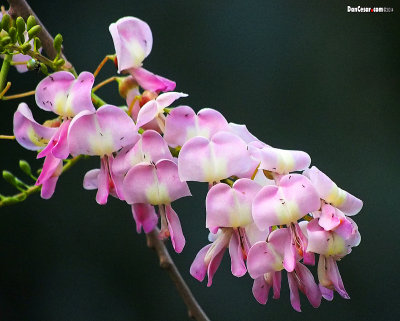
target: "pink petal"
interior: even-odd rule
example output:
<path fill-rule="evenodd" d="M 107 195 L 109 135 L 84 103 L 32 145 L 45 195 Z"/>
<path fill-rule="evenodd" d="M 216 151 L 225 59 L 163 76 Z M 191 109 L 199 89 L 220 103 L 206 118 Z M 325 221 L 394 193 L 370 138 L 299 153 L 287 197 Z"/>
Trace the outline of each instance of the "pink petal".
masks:
<path fill-rule="evenodd" d="M 39 150 L 46 146 L 48 142 L 53 136 L 56 132 L 58 128 L 52 128 L 46 127 L 37 123 L 33 118 L 32 114 L 28 106 L 24 103 L 20 103 L 17 110 L 14 115 L 13 126 L 14 130 L 14 134 L 18 143 L 27 149 L 32 150 Z"/>
<path fill-rule="evenodd" d="M 136 123 L 137 128 L 139 128 L 148 123 L 157 117 L 159 113 L 158 106 L 157 102 L 154 100 L 150 100 L 152 101 L 147 102 L 139 111 L 137 119 L 137 125 Z"/>
<path fill-rule="evenodd" d="M 301 312 L 300 303 L 300 299 L 298 290 L 298 286 L 293 272 L 287 274 L 289 287 L 290 291 L 290 298 L 291 304 L 294 310 L 298 311 L 296 312 Z"/>
<path fill-rule="evenodd" d="M 101 164 L 100 171 L 98 177 L 98 190 L 96 196 L 96 200 L 98 204 L 103 205 L 107 203 L 108 196 L 110 191 L 110 179 L 109 175 L 107 158 L 103 157 L 101 159 Z"/>
<path fill-rule="evenodd" d="M 362 201 L 351 194 L 339 188 L 327 175 L 320 171 L 317 167 L 313 166 L 308 170 L 303 173 L 309 178 L 316 189 L 320 197 L 328 203 L 330 203 L 334 206 L 339 209 L 347 215 L 354 215 L 358 213 L 361 209 L 363 205 Z"/>
<path fill-rule="evenodd" d="M 100 169 L 94 169 L 87 172 L 84 177 L 83 184 L 84 189 L 89 190 L 93 190 L 98 188 L 98 177 L 100 173 Z"/>
<path fill-rule="evenodd" d="M 140 67 L 144 59 L 148 56 L 151 51 L 153 42 L 151 30 L 147 23 L 137 18 L 131 17 L 126 17 L 119 19 L 116 23 L 112 23 L 109 27 L 109 30 L 112 36 L 117 56 L 118 64 L 118 72 L 131 68 L 136 68 Z"/>
<path fill-rule="evenodd" d="M 229 185 L 221 183 L 213 186 L 209 191 L 206 198 L 206 213 L 207 211 L 206 224 L 206 228 L 225 227 L 243 227 L 253 222 L 251 211 L 252 202 L 256 194 L 262 187 L 250 179 L 238 179 L 231 188 Z"/>
<path fill-rule="evenodd" d="M 340 224 L 342 216 L 341 218 L 336 212 L 336 210 L 333 206 L 326 204 L 325 203 L 322 207 L 321 215 L 319 221 L 319 225 L 322 227 L 327 231 L 332 230 L 337 227 Z"/>
<path fill-rule="evenodd" d="M 227 178 L 233 175 L 239 176 L 243 173 L 249 171 L 249 156 L 247 152 L 247 147 L 243 140 L 233 134 L 226 132 L 218 132 L 209 140 L 203 137 L 194 137 L 184 144 L 180 152 L 178 159 L 179 175 L 181 179 L 187 181 L 212 182 Z"/>
<path fill-rule="evenodd" d="M 220 251 L 216 253 L 216 254 L 211 260 L 208 266 L 207 272 L 208 276 L 207 288 L 208 286 L 209 288 L 212 284 L 213 278 L 222 260 L 223 256 L 225 252 L 225 248 Z"/>
<path fill-rule="evenodd" d="M 322 286 L 323 285 L 319 285 L 319 288 L 324 299 L 329 300 L 327 301 L 332 301 L 334 296 L 333 290 L 331 290 Z"/>
<path fill-rule="evenodd" d="M 57 181 L 59 176 L 62 172 L 63 167 L 63 163 L 61 159 L 56 158 L 50 153 L 45 159 L 43 166 L 42 171 L 37 180 L 35 185 L 42 185 L 41 197 L 45 199 L 49 199 L 53 195 Z"/>
<path fill-rule="evenodd" d="M 172 209 L 171 205 L 166 205 L 165 210 L 166 208 L 166 216 L 168 224 L 168 228 L 170 233 L 171 241 L 174 249 L 176 253 L 181 253 L 185 245 L 185 238 L 183 234 L 182 229 L 179 218 L 175 211 Z"/>
<path fill-rule="evenodd" d="M 94 76 L 88 72 L 82 72 L 77 79 L 70 73 L 65 71 L 60 71 L 52 74 L 43 79 L 38 85 L 36 89 L 35 98 L 37 105 L 44 110 L 51 111 L 59 115 L 66 117 L 72 117 L 85 110 L 93 112 L 96 111 L 91 100 L 91 91 L 94 81 Z"/>
<path fill-rule="evenodd" d="M 195 258 L 195 259 L 191 265 L 190 270 L 190 274 L 195 278 L 200 281 L 200 282 L 204 280 L 207 270 L 207 266 L 204 261 L 206 255 L 212 244 L 208 244 L 199 251 Z"/>
<path fill-rule="evenodd" d="M 148 204 L 142 204 L 138 203 L 132 205 L 132 211 L 133 217 L 136 223 L 137 234 L 138 233 L 140 233 L 143 226 L 143 229 L 146 234 L 147 233 L 151 232 L 155 227 L 156 226 L 158 221 L 158 217 L 155 211 L 154 206 L 152 206 Z"/>
<path fill-rule="evenodd" d="M 236 124 L 231 122 L 229 125 L 230 131 L 245 141 L 247 144 L 254 141 L 258 141 L 258 138 L 257 138 L 249 132 L 246 126 L 247 125 Z"/>
<path fill-rule="evenodd" d="M 125 146 L 133 144 L 137 141 L 139 137 L 136 131 L 132 119 L 121 109 L 115 106 L 109 105 L 104 105 L 98 109 L 96 113 L 90 113 L 86 111 L 82 112 L 73 119 L 70 125 L 68 133 L 68 138 L 70 153 L 75 156 L 80 154 L 101 156 L 105 155 L 109 155 Z"/>
<path fill-rule="evenodd" d="M 278 266 L 278 265 L 282 263 L 281 257 L 276 253 L 266 241 L 262 241 L 254 244 L 249 251 L 247 259 L 247 269 L 250 275 L 253 279 L 257 279 L 267 273 L 274 272 Z"/>
<path fill-rule="evenodd" d="M 288 150 L 279 149 L 268 146 L 265 146 L 258 150 L 254 150 L 252 156 L 261 162 L 260 169 L 266 170 L 280 174 L 286 174 L 290 172 L 302 170 L 306 168 L 310 165 L 311 161 L 310 156 L 306 153 L 302 151 Z"/>
<path fill-rule="evenodd" d="M 154 165 L 152 164 L 141 163 L 130 169 L 123 183 L 124 193 L 126 200 L 129 204 L 138 203 L 149 203 L 153 205 L 168 204 L 177 199 L 182 197 L 191 195 L 186 182 L 181 182 L 178 175 L 177 165 L 172 160 L 161 160 Z"/>
<path fill-rule="evenodd" d="M 261 304 L 265 305 L 267 302 L 270 289 L 272 285 L 272 284 L 270 284 L 266 281 L 264 276 L 260 276 L 254 280 L 252 290 L 253 295 L 257 301 Z M 272 283 L 272 279 L 271 282 Z"/>
<path fill-rule="evenodd" d="M 307 297 L 312 306 L 315 308 L 319 307 L 321 300 L 322 295 L 318 285 L 316 284 L 313 276 L 309 269 L 301 263 L 297 263 L 295 270 L 297 277 L 296 279 L 298 283 L 299 288 Z"/>
<path fill-rule="evenodd" d="M 290 174 L 282 177 L 280 181 L 280 186 L 266 186 L 262 188 L 255 198 L 253 204 L 253 219 L 259 228 L 264 230 L 270 226 L 287 224 L 294 222 L 311 212 L 318 210 L 320 207 L 320 201 L 319 197 L 311 183 L 305 176 L 298 174 Z"/>
<path fill-rule="evenodd" d="M 173 91 L 177 84 L 173 81 L 163 77 L 155 74 L 143 68 L 132 68 L 128 70 L 140 86 L 145 90 L 156 92 L 166 92 Z"/>
<path fill-rule="evenodd" d="M 234 276 L 239 277 L 243 276 L 247 271 L 244 261 L 243 253 L 240 241 L 240 237 L 236 229 L 233 234 L 230 240 L 229 245 L 229 252 L 231 259 L 231 271 Z"/>
<path fill-rule="evenodd" d="M 201 136 L 208 139 L 213 135 L 219 131 L 228 130 L 228 125 L 226 119 L 217 111 L 213 109 L 207 108 L 200 110 L 197 115 L 195 113 L 192 108 L 185 106 L 179 106 L 181 107 L 174 108 L 166 118 L 166 125 L 164 138 L 171 147 L 181 146 L 190 139 L 197 136 Z"/>

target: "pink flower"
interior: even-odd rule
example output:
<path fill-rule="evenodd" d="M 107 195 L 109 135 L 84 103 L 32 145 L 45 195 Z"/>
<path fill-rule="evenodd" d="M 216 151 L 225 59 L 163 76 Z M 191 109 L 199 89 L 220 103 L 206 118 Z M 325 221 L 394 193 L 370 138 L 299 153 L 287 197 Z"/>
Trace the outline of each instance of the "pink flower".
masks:
<path fill-rule="evenodd" d="M 266 241 L 261 241 L 254 244 L 249 251 L 247 266 L 250 276 L 254 279 L 253 288 L 253 294 L 259 303 L 264 304 L 267 302 L 270 288 L 273 286 L 274 290 L 274 298 L 278 298 L 280 289 L 280 271 L 285 268 L 288 272 L 288 279 L 290 291 L 290 298 L 292 306 L 295 310 L 300 312 L 300 300 L 298 290 L 304 293 L 307 297 L 310 303 L 315 307 L 320 306 L 321 294 L 319 287 L 315 282 L 311 272 L 302 264 L 298 262 L 301 258 L 298 254 L 294 258 L 292 254 L 291 238 L 289 229 L 285 228 L 281 228 L 272 232 Z"/>
<path fill-rule="evenodd" d="M 249 156 L 246 143 L 240 137 L 228 132 L 218 132 L 208 139 L 200 136 L 192 138 L 184 144 L 179 154 L 178 161 L 180 178 L 185 181 L 216 182 L 234 175 L 241 177 L 245 174 L 255 170 L 251 168 L 254 164 L 249 161 Z"/>
<path fill-rule="evenodd" d="M 204 279 L 206 272 L 208 275 L 208 281 L 207 286 L 211 286 L 213 276 L 218 268 L 226 248 L 229 247 L 229 252 L 231 259 L 231 268 L 232 274 L 238 277 L 243 276 L 246 272 L 245 262 L 249 249 L 253 243 L 261 239 L 265 239 L 269 231 L 263 232 L 258 230 L 253 223 L 251 211 L 251 205 L 256 193 L 260 190 L 261 186 L 251 180 L 243 178 L 236 181 L 231 188 L 226 184 L 221 183 L 214 186 L 209 190 L 206 200 L 206 206 L 207 214 L 206 225 L 212 233 L 216 233 L 216 237 L 212 244 L 209 244 L 199 251 L 190 269 L 191 275 L 200 281 Z"/>
<path fill-rule="evenodd" d="M 308 177 L 315 188 L 321 199 L 339 209 L 345 214 L 349 216 L 357 214 L 361 209 L 363 205 L 362 201 L 351 194 L 340 188 L 325 174 L 318 169 L 318 168 L 314 166 L 309 169 L 303 172 L 303 174 Z"/>
<path fill-rule="evenodd" d="M 168 159 L 162 159 L 155 163 L 142 162 L 132 167 L 128 172 L 123 182 L 124 195 L 126 200 L 129 204 L 143 204 L 158 205 L 161 219 L 161 228 L 160 237 L 163 238 L 170 236 L 174 248 L 177 253 L 181 252 L 185 244 L 185 239 L 183 235 L 181 225 L 178 216 L 172 208 L 171 203 L 179 198 L 191 195 L 186 182 L 181 182 L 178 175 L 177 165 L 172 161 Z M 150 216 L 148 212 L 142 216 L 147 219 Z"/>
<path fill-rule="evenodd" d="M 153 41 L 151 30 L 147 23 L 135 17 L 124 17 L 109 26 L 109 30 L 113 39 L 117 57 L 118 68 L 118 72 L 129 71 L 141 87 L 147 90 L 157 92 L 163 91 L 163 92 L 175 90 L 175 82 L 154 74 L 142 68 L 142 62 L 151 52 Z"/>
<path fill-rule="evenodd" d="M 123 194 L 121 190 L 122 186 L 116 185 L 113 173 L 111 170 L 114 158 L 113 153 L 126 146 L 134 144 L 139 138 L 132 120 L 123 110 L 115 106 L 109 105 L 104 105 L 95 112 L 83 111 L 76 116 L 71 123 L 68 133 L 69 152 L 73 155 L 85 154 L 83 155 L 96 155 L 101 157 L 101 166 L 97 178 L 97 185 L 98 189 L 96 197 L 96 201 L 100 204 L 106 204 L 110 192 L 114 193 L 121 198 Z M 96 180 L 96 177 L 90 177 L 91 180 Z M 91 176 L 96 176 L 94 172 L 91 172 Z M 90 186 L 97 186 L 93 182 Z M 85 180 L 89 179 L 85 176 Z"/>
<path fill-rule="evenodd" d="M 173 109 L 166 118 L 165 129 L 165 133 L 164 137 L 165 139 L 171 147 L 182 146 L 191 138 L 200 136 L 208 139 L 216 133 L 220 131 L 225 131 L 229 130 L 228 123 L 221 113 L 213 109 L 207 108 L 202 109 L 196 114 L 193 109 L 188 106 L 180 106 Z"/>
<path fill-rule="evenodd" d="M 95 110 L 91 100 L 91 91 L 94 80 L 93 75 L 87 72 L 82 72 L 77 79 L 69 72 L 61 71 L 53 74 L 43 79 L 38 85 L 36 89 L 35 98 L 37 105 L 42 109 L 56 113 L 60 116 L 60 120 L 52 123 L 57 127 L 50 128 L 39 124 L 34 120 L 31 112 L 26 104 L 22 103 L 18 108 L 14 116 L 14 131 L 17 141 L 27 149 L 36 150 L 42 149 L 37 158 L 46 157 L 42 171 L 35 185 L 43 185 L 41 193 L 42 197 L 46 199 L 52 197 L 57 179 L 61 172 L 60 165 L 62 168 L 62 159 L 66 159 L 69 155 L 67 136 L 68 131 L 72 118 L 81 111 L 88 111 L 92 112 Z M 48 184 L 52 188 L 45 188 Z M 52 182 L 47 184 L 47 180 Z"/>

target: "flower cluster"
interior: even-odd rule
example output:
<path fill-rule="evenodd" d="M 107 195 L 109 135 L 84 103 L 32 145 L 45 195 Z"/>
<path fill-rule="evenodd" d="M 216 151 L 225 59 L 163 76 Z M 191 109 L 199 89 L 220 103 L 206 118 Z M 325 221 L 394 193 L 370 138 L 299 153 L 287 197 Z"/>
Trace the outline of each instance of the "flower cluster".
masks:
<path fill-rule="evenodd" d="M 43 169 L 36 183 L 42 186 L 41 194 L 44 199 L 52 196 L 65 159 L 71 156 L 87 155 L 100 157 L 100 168 L 87 171 L 83 181 L 84 189 L 97 189 L 96 202 L 106 205 L 109 194 L 130 204 L 138 231 L 151 232 L 161 220 L 160 239 L 170 238 L 175 251 L 180 253 L 186 244 L 179 217 L 170 204 L 175 200 L 191 195 L 187 181 L 208 182 L 209 189 L 206 199 L 206 227 L 210 230 L 209 243 L 199 251 L 190 269 L 191 275 L 201 281 L 207 276 L 209 287 L 226 250 L 229 250 L 232 274 L 241 278 L 247 271 L 254 280 L 252 293 L 258 302 L 266 304 L 271 287 L 275 299 L 280 297 L 282 270 L 286 270 L 290 291 L 291 304 L 295 310 L 300 311 L 299 290 L 306 295 L 312 306 L 319 307 L 322 297 L 331 301 L 335 290 L 344 298 L 348 298 L 336 263 L 361 242 L 357 226 L 349 216 L 357 214 L 362 208 L 362 201 L 340 188 L 327 176 L 314 166 L 310 168 L 311 160 L 307 152 L 279 149 L 268 145 L 251 134 L 244 125 L 230 124 L 218 110 L 204 108 L 197 113 L 189 106 L 169 107 L 178 99 L 188 95 L 174 91 L 176 83 L 142 68 L 143 61 L 150 53 L 153 41 L 150 26 L 137 18 L 125 17 L 110 25 L 110 30 L 115 47 L 118 72 L 126 76 L 119 78 L 120 93 L 127 103 L 126 107 L 104 105 L 96 110 L 91 99 L 92 88 L 95 78 L 90 72 L 83 72 L 77 77 L 66 71 L 55 72 L 41 81 L 36 88 L 35 98 L 39 108 L 55 113 L 58 117 L 41 125 L 34 120 L 31 111 L 25 103 L 20 104 L 14 116 L 14 133 L 19 143 L 26 148 L 39 151 L 38 158 L 45 157 Z M 315 254 L 319 254 L 318 265 L 318 285 L 308 267 L 315 264 Z"/>

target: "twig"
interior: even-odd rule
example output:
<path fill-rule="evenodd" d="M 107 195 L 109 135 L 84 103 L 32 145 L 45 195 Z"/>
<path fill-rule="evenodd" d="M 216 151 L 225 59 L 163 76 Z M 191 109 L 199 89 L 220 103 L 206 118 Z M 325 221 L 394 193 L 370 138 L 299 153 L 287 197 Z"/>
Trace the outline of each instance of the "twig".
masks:
<path fill-rule="evenodd" d="M 156 229 L 146 235 L 147 241 L 147 246 L 155 250 L 159 258 L 160 266 L 162 269 L 166 270 L 169 276 L 174 283 L 176 288 L 187 307 L 189 317 L 198 321 L 210 321 L 210 320 L 194 297 L 189 287 L 185 282 L 176 266 L 173 261 L 163 241 L 159 239 L 159 228 L 154 228 Z"/>

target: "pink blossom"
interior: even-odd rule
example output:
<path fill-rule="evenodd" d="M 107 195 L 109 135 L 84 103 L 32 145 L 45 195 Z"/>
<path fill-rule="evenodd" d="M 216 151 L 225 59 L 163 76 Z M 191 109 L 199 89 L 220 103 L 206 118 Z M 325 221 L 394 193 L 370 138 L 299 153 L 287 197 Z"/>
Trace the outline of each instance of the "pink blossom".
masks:
<path fill-rule="evenodd" d="M 163 92 L 175 90 L 175 82 L 160 76 L 153 74 L 142 67 L 142 62 L 150 53 L 152 48 L 153 42 L 152 34 L 150 28 L 146 22 L 134 17 L 124 17 L 109 26 L 109 30 L 113 39 L 117 58 L 118 68 L 118 72 L 129 71 L 141 87 L 147 90 L 156 92 L 165 91 Z"/>

